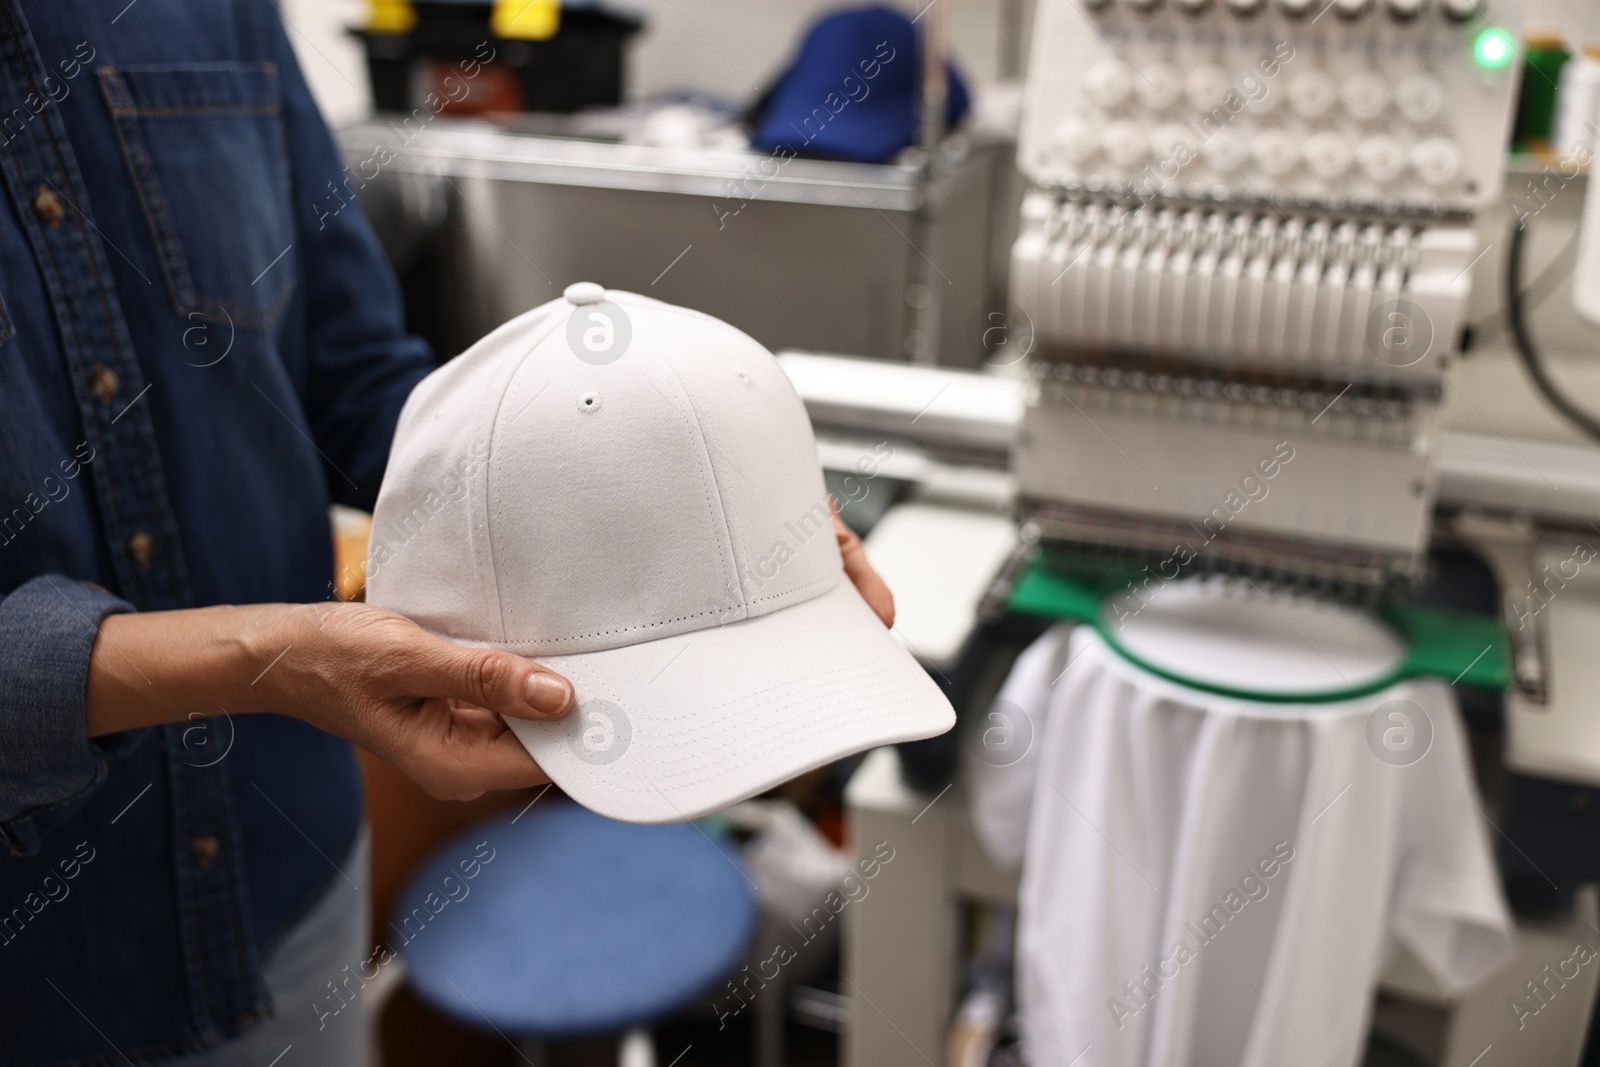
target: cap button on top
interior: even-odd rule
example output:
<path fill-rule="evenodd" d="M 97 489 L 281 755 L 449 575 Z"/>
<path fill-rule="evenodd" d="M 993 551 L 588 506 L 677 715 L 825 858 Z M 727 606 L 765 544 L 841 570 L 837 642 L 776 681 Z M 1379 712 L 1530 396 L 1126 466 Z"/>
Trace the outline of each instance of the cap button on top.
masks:
<path fill-rule="evenodd" d="M 579 305 L 598 303 L 605 299 L 605 289 L 597 283 L 589 282 L 578 282 L 570 285 L 564 290 L 564 297 L 570 304 Z"/>

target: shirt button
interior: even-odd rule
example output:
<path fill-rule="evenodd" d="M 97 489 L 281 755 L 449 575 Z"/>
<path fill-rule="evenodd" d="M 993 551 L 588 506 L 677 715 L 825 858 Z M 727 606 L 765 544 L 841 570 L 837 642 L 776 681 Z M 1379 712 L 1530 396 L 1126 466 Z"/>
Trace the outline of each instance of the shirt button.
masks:
<path fill-rule="evenodd" d="M 218 838 L 213 834 L 206 833 L 197 836 L 191 840 L 191 850 L 197 865 L 202 870 L 208 870 L 219 851 L 220 845 Z"/>
<path fill-rule="evenodd" d="M 62 197 L 49 186 L 41 183 L 32 204 L 36 215 L 52 229 L 57 228 L 65 215 L 65 205 Z"/>
<path fill-rule="evenodd" d="M 108 405 L 116 394 L 120 386 L 120 379 L 115 371 L 103 364 L 97 363 L 91 368 L 90 385 L 92 393 L 100 400 L 103 405 Z"/>
<path fill-rule="evenodd" d="M 152 536 L 144 531 L 137 531 L 129 538 L 128 549 L 133 559 L 141 570 L 149 570 L 153 556 L 154 542 Z"/>

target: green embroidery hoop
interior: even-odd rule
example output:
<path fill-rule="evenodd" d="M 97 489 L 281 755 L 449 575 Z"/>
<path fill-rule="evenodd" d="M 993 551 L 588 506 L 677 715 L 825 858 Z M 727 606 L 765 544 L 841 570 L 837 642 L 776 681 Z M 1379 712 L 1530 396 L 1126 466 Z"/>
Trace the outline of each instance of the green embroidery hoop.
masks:
<path fill-rule="evenodd" d="M 1138 656 L 1122 644 L 1104 609 L 1109 598 L 1122 590 L 1137 568 L 1108 563 L 1094 576 L 1067 573 L 1051 566 L 1041 553 L 1033 555 L 1017 573 L 1005 602 L 1008 612 L 1074 621 L 1092 626 L 1111 649 L 1130 662 L 1155 675 L 1187 687 L 1224 696 L 1273 703 L 1332 703 L 1363 697 L 1413 677 L 1439 677 L 1454 683 L 1503 691 L 1510 682 L 1508 642 L 1500 619 L 1408 604 L 1384 604 L 1375 610 L 1376 619 L 1399 638 L 1406 650 L 1400 661 L 1382 676 L 1355 685 L 1305 692 L 1255 691 L 1184 677 Z"/>

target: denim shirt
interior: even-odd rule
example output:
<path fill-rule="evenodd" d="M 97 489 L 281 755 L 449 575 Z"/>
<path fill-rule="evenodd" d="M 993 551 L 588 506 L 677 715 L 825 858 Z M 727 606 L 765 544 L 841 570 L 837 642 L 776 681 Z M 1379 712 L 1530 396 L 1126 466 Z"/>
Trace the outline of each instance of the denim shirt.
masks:
<path fill-rule="evenodd" d="M 361 820 L 360 775 L 349 746 L 294 719 L 269 715 L 215 717 L 87 739 L 83 690 L 96 627 L 107 613 L 234 603 L 327 599 L 332 575 L 329 501 L 371 507 L 403 399 L 433 363 L 423 343 L 403 334 L 397 287 L 359 210 L 326 211 L 327 190 L 342 187 L 342 162 L 307 90 L 271 0 L 0 0 L 0 671 L 0 1064 L 120 1064 L 212 1047 L 271 1013 L 313 1012 L 312 1005 L 271 1004 L 260 973 L 263 957 L 323 891 L 361 892 L 338 871 Z"/>

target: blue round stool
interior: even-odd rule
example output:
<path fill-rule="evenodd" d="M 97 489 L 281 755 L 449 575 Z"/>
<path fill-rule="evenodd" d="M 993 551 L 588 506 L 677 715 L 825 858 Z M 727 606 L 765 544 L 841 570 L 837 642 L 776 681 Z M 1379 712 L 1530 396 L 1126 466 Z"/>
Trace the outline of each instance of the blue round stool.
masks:
<path fill-rule="evenodd" d="M 556 801 L 482 823 L 444 844 L 417 870 L 399 896 L 390 925 L 415 990 L 433 1006 L 467 1024 L 534 1040 L 633 1031 L 624 1045 L 624 1063 L 648 1063 L 650 1042 L 637 1029 L 680 1009 L 742 963 L 759 919 L 757 902 L 735 846 L 716 844 L 693 825 L 641 826 L 612 821 L 568 801 Z"/>

